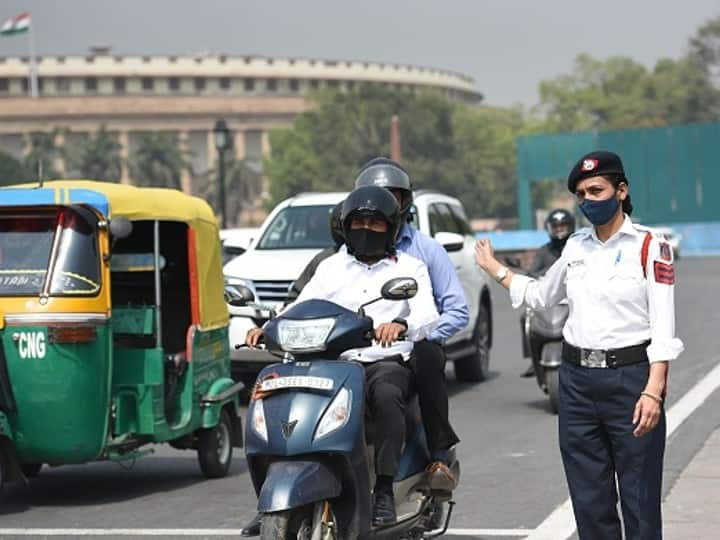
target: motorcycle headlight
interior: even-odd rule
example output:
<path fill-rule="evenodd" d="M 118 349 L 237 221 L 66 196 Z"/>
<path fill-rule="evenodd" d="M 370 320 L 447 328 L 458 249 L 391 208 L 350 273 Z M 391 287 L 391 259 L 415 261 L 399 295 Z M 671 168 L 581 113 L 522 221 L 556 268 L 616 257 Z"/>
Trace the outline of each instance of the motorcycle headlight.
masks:
<path fill-rule="evenodd" d="M 254 432 L 267 443 L 268 441 L 268 435 L 264 411 L 263 400 L 261 399 L 254 402 L 253 407 L 253 412 L 251 420 L 251 425 Z"/>
<path fill-rule="evenodd" d="M 335 318 L 322 318 L 324 319 L 302 320 L 295 320 L 285 319 L 278 322 L 278 329 L 279 343 L 283 350 L 290 352 L 298 351 L 307 352 L 324 351 L 326 348 L 326 341 L 335 324 Z"/>
<path fill-rule="evenodd" d="M 323 415 L 316 431 L 314 439 L 319 439 L 343 427 L 347 422 L 350 416 L 351 408 L 351 404 L 352 392 L 345 387 L 342 387 Z"/>

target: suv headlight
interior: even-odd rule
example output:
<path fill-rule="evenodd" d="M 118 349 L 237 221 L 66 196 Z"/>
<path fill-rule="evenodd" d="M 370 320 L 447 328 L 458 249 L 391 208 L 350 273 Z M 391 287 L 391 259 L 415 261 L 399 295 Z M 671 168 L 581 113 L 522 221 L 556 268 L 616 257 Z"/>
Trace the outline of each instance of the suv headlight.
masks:
<path fill-rule="evenodd" d="M 322 318 L 324 319 L 302 320 L 297 320 L 285 319 L 278 322 L 278 331 L 279 343 L 283 350 L 290 352 L 299 351 L 305 352 L 324 351 L 326 348 L 326 341 L 335 324 L 335 318 Z"/>
<path fill-rule="evenodd" d="M 251 421 L 251 425 L 254 432 L 262 439 L 266 442 L 268 442 L 268 435 L 266 422 L 264 412 L 263 400 L 261 399 L 253 402 L 253 411 Z"/>
<path fill-rule="evenodd" d="M 345 387 L 342 387 L 323 415 L 316 431 L 314 439 L 319 439 L 343 427 L 347 422 L 350 416 L 351 410 L 352 392 Z"/>

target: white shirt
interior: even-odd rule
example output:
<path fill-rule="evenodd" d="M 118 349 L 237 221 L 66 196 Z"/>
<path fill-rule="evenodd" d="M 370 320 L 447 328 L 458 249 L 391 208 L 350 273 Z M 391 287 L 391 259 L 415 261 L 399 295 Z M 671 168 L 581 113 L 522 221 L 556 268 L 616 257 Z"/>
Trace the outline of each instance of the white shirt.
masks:
<path fill-rule="evenodd" d="M 402 301 L 380 300 L 365 307 L 365 314 L 372 318 L 376 329 L 380 324 L 392 322 L 396 318 L 404 318 L 408 326 L 405 341 L 398 341 L 387 348 L 379 345 L 347 351 L 340 357 L 366 362 L 372 362 L 389 356 L 402 355 L 405 360 L 409 358 L 414 342 L 424 339 L 434 328 L 439 318 L 433 297 L 431 283 L 426 265 L 422 261 L 404 253 L 398 253 L 397 257 L 387 257 L 372 265 L 360 262 L 343 247 L 337 253 L 322 261 L 311 280 L 305 285 L 295 303 L 311 299 L 323 299 L 333 302 L 355 312 L 362 304 L 380 297 L 382 285 L 389 280 L 398 277 L 413 277 L 418 283 L 418 293 L 411 299 Z"/>
<path fill-rule="evenodd" d="M 607 350 L 636 345 L 651 340 L 646 352 L 650 362 L 673 360 L 684 350 L 683 342 L 675 337 L 674 288 L 674 272 L 671 248 L 654 235 L 649 246 L 646 271 L 644 276 L 641 260 L 642 247 L 647 231 L 637 226 L 627 216 L 620 230 L 605 242 L 600 242 L 593 227 L 581 229 L 569 238 L 561 256 L 539 281 L 518 274 L 513 277 L 510 289 L 512 305 L 516 308 L 525 303 L 533 309 L 540 310 L 556 304 L 566 296 L 569 304 L 569 316 L 563 331 L 565 342 L 580 348 Z"/>

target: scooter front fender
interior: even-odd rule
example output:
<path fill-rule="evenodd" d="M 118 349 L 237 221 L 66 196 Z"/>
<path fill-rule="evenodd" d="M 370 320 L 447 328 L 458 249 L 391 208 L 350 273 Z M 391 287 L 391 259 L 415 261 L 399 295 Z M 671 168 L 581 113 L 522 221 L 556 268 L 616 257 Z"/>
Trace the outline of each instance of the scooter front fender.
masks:
<path fill-rule="evenodd" d="M 259 494 L 258 511 L 263 513 L 281 511 L 299 507 L 311 503 L 337 497 L 341 491 L 341 485 L 339 480 L 333 472 L 320 462 L 310 461 L 286 461 L 271 464 Z"/>

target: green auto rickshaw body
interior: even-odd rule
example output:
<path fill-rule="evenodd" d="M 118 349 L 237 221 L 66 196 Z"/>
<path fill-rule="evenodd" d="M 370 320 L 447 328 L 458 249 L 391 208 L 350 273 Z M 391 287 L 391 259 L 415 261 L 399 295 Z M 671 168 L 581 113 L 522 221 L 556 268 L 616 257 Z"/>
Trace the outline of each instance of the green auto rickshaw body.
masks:
<path fill-rule="evenodd" d="M 201 200 L 171 189 L 146 188 L 92 181 L 52 181 L 41 187 L 22 186 L 0 189 L 0 450 L 5 461 L 16 465 L 81 463 L 101 459 L 121 460 L 136 457 L 147 443 L 169 442 L 179 448 L 198 448 L 211 439 L 203 434 L 223 426 L 232 446 L 242 446 L 238 396 L 242 386 L 231 381 L 227 333 L 228 315 L 223 293 L 223 280 L 217 222 L 209 206 Z M 133 229 L 121 237 L 111 235 L 113 221 L 129 220 Z M 212 455 L 206 447 L 198 454 Z"/>

